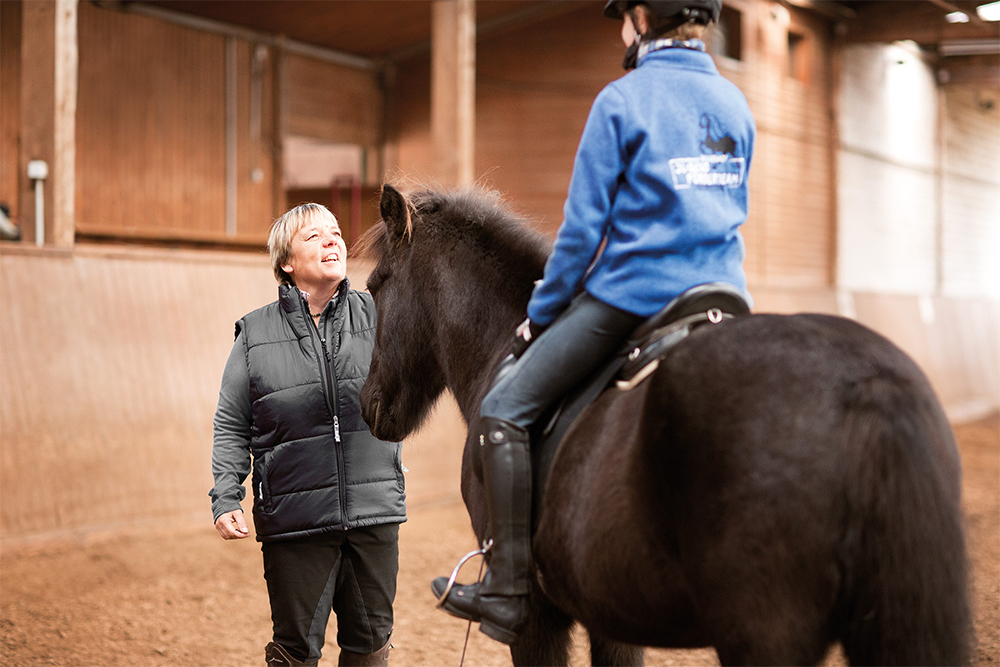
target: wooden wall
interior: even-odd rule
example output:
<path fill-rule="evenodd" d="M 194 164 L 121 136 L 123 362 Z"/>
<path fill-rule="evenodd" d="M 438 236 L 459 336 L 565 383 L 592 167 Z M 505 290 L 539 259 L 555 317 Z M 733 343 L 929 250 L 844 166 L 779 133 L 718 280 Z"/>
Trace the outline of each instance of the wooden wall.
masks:
<path fill-rule="evenodd" d="M 265 255 L 78 244 L 74 251 L 51 251 L 2 243 L 0 253 L 0 388 L 0 546 L 5 548 L 43 538 L 69 536 L 128 525 L 159 529 L 179 521 L 211 522 L 209 491 L 212 423 L 223 368 L 233 341 L 233 324 L 241 315 L 276 298 L 275 284 Z M 913 296 L 860 293 L 850 296 L 858 320 L 886 334 L 910 353 L 927 373 L 952 419 L 966 419 L 997 409 L 1000 392 L 1000 302 L 988 299 L 935 298 L 928 307 Z M 425 429 L 404 443 L 408 501 L 417 504 L 457 492 L 459 451 L 466 431 L 451 401 L 445 399 Z M 758 312 L 837 311 L 841 302 L 831 289 L 762 288 L 756 292 Z M 368 267 L 355 262 L 348 273 L 354 287 L 363 287 Z"/>
<path fill-rule="evenodd" d="M 3 445 L 0 449 L 0 530 L 6 538 L 132 520 L 207 511 L 210 470 L 211 423 L 222 369 L 233 338 L 233 322 L 248 310 L 274 299 L 274 282 L 265 260 L 232 255 L 132 250 L 78 245 L 74 253 L 5 248 L 0 256 L 0 297 L 4 310 L 0 336 L 0 383 L 5 389 L 0 405 Z"/>
<path fill-rule="evenodd" d="M 83 2 L 79 9 L 79 59 L 80 77 L 77 130 L 77 230 L 83 234 L 225 240 L 226 115 L 224 38 L 140 16 L 111 11 Z"/>
<path fill-rule="evenodd" d="M 835 235 L 831 97 L 833 78 L 828 22 L 815 14 L 769 2 L 732 3 L 742 14 L 743 57 L 739 62 L 717 58 L 722 73 L 736 83 L 746 95 L 758 125 L 758 140 L 750 175 L 750 217 L 744 228 L 747 250 L 746 268 L 751 286 L 814 287 L 832 285 Z M 790 63 L 789 34 L 798 38 L 798 62 Z"/>
<path fill-rule="evenodd" d="M 518 31 L 514 34 L 501 33 L 479 42 L 477 56 L 477 172 L 484 175 L 499 190 L 508 193 L 514 205 L 538 219 L 543 230 L 553 233 L 562 220 L 562 209 L 571 175 L 575 152 L 594 98 L 606 84 L 623 73 L 620 66 L 622 48 L 617 23 L 601 17 L 593 6 Z"/>
<path fill-rule="evenodd" d="M 19 197 L 20 186 L 19 149 L 19 136 L 21 129 L 21 89 L 20 82 L 21 60 L 21 14 L 22 2 L 0 2 L 0 201 L 10 206 L 12 219 L 20 216 Z"/>
<path fill-rule="evenodd" d="M 285 193 L 282 187 L 280 138 L 290 134 L 364 146 L 371 157 L 369 180 L 378 180 L 382 126 L 383 95 L 376 72 L 357 70 L 302 56 L 285 54 L 281 49 L 82 2 L 80 6 L 80 86 L 77 128 L 77 231 L 87 237 L 141 238 L 262 244 L 273 219 L 285 209 Z M 236 233 L 226 232 L 227 133 L 227 51 L 234 47 L 236 89 Z"/>
<path fill-rule="evenodd" d="M 4 244 L 0 248 L 0 387 L 4 388 L 0 403 L 0 546 L 28 543 L 35 536 L 57 537 L 133 525 L 161 530 L 179 521 L 212 525 L 210 508 L 212 424 L 223 369 L 233 342 L 235 321 L 249 311 L 276 299 L 277 289 L 266 254 L 174 250 L 80 244 L 71 253 Z M 453 404 L 445 400 L 428 427 L 404 443 L 404 463 L 417 474 L 406 482 L 410 505 L 457 494 L 464 425 Z M 369 267 L 356 261 L 347 272 L 353 287 L 363 288 Z"/>

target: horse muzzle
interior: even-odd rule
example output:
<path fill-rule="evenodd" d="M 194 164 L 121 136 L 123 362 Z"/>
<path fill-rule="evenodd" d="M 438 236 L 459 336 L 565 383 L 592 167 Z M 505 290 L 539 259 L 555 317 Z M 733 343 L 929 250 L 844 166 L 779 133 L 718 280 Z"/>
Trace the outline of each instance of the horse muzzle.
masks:
<path fill-rule="evenodd" d="M 366 401 L 366 397 L 362 394 L 360 402 L 361 413 L 363 419 L 369 427 L 373 435 L 379 436 L 376 432 L 380 410 L 380 401 L 376 398 L 372 398 Z"/>
<path fill-rule="evenodd" d="M 362 410 L 362 416 L 367 424 L 372 435 L 382 440 L 391 441 L 399 440 L 392 431 L 391 424 L 391 419 L 388 418 L 387 412 L 382 406 L 382 401 L 378 399 L 373 399 L 365 403 Z"/>

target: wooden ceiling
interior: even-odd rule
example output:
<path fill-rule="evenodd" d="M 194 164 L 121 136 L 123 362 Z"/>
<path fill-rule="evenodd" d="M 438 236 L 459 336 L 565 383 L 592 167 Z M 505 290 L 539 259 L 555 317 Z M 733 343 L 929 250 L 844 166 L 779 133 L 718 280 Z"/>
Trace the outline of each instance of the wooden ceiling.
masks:
<path fill-rule="evenodd" d="M 845 38 L 852 42 L 890 42 L 904 40 L 911 40 L 925 47 L 934 49 L 944 41 L 978 39 L 1000 41 L 1000 22 L 985 22 L 978 18 L 975 8 L 990 0 L 857 0 L 838 2 L 853 12 L 854 16 L 845 22 L 846 28 Z M 949 23 L 944 17 L 953 11 L 963 11 L 969 18 L 968 23 Z"/>
<path fill-rule="evenodd" d="M 364 57 L 377 58 L 418 45 L 430 39 L 431 23 L 431 0 L 240 0 L 150 0 L 147 4 L 183 13 L 237 25 Z M 855 42 L 911 40 L 926 46 L 954 39 L 1000 39 L 1000 22 L 982 22 L 974 9 L 988 0 L 786 0 L 787 4 L 816 10 L 842 22 L 846 28 L 846 40 Z M 591 5 L 599 12 L 604 0 L 479 0 L 476 4 L 477 21 L 481 26 L 521 16 L 527 21 L 533 13 L 543 17 L 546 10 L 574 10 Z M 957 10 L 964 11 L 970 18 L 969 23 L 948 23 L 944 15 Z"/>
<path fill-rule="evenodd" d="M 407 53 L 429 42 L 431 35 L 431 1 L 427 0 L 245 0 L 238 2 L 222 0 L 154 0 L 146 4 L 182 13 L 241 26 L 272 35 L 278 35 L 341 52 L 373 59 L 391 58 L 394 53 Z M 604 6 L 600 0 L 480 0 L 475 7 L 478 28 L 529 22 L 592 5 L 597 13 Z"/>
<path fill-rule="evenodd" d="M 397 60 L 429 50 L 431 31 L 431 0 L 192 0 L 153 0 L 143 3 L 171 11 L 248 28 L 268 35 L 281 35 L 297 41 L 372 60 Z M 828 17 L 840 37 L 849 42 L 890 42 L 908 39 L 941 56 L 943 68 L 977 79 L 1000 80 L 1000 22 L 984 22 L 978 18 L 975 8 L 989 0 L 781 0 L 784 4 L 815 11 Z M 599 14 L 605 0 L 477 0 L 476 5 L 477 30 L 482 34 L 503 28 L 515 28 L 568 12 L 591 8 Z M 947 51 L 946 44 L 972 43 L 979 48 L 978 53 L 954 56 Z M 944 17 L 952 11 L 964 11 L 969 17 L 968 23 L 949 23 Z"/>
<path fill-rule="evenodd" d="M 839 2 L 855 15 L 843 23 L 843 38 L 849 42 L 889 42 L 911 40 L 938 57 L 936 66 L 940 83 L 972 83 L 992 85 L 1000 85 L 1000 22 L 986 22 L 977 17 L 976 8 L 989 0 L 860 0 Z M 970 19 L 964 23 L 949 23 L 944 16 L 957 11 L 964 12 Z"/>

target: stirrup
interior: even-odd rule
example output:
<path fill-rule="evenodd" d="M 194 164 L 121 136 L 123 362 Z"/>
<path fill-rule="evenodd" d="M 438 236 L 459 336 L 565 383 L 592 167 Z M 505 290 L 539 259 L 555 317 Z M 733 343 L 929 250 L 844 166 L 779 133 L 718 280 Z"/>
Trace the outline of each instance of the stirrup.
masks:
<path fill-rule="evenodd" d="M 493 540 L 490 539 L 483 543 L 482 548 L 474 550 L 468 553 L 460 560 L 451 573 L 449 580 L 444 590 L 438 600 L 437 607 L 442 608 L 451 590 L 455 583 L 461 567 L 470 559 L 477 556 L 484 556 L 490 550 L 493 545 Z"/>

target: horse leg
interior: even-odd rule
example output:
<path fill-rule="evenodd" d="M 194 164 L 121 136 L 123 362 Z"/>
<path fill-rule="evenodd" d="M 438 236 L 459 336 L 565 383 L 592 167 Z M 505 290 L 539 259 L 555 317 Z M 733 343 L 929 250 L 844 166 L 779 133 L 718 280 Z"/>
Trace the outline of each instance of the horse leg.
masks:
<path fill-rule="evenodd" d="M 510 648 L 513 665 L 517 667 L 537 666 L 550 666 L 555 667 L 568 665 L 569 656 L 570 634 L 573 623 L 573 619 L 557 608 L 543 595 L 536 583 L 533 587 L 531 611 L 526 626 L 521 632 L 517 640 Z"/>
<path fill-rule="evenodd" d="M 645 648 L 628 644 L 610 641 L 588 630 L 591 652 L 591 664 L 595 667 L 643 667 Z"/>

